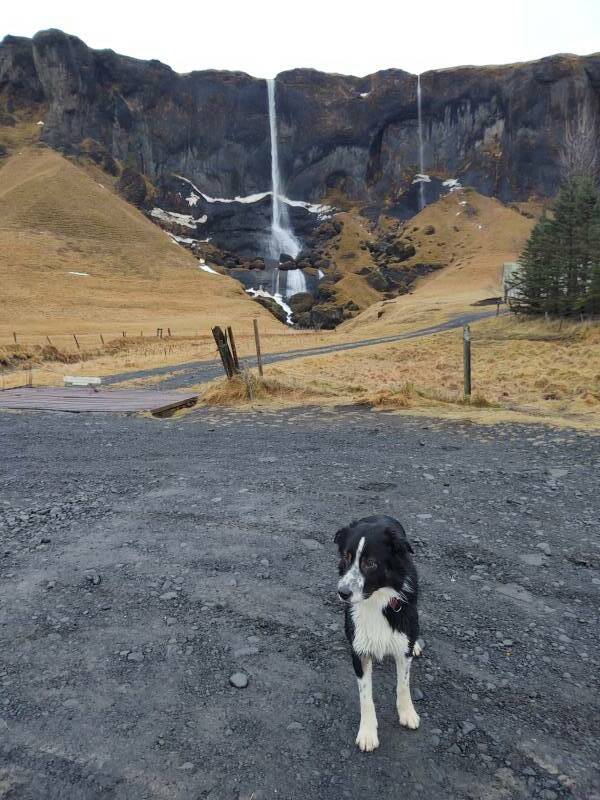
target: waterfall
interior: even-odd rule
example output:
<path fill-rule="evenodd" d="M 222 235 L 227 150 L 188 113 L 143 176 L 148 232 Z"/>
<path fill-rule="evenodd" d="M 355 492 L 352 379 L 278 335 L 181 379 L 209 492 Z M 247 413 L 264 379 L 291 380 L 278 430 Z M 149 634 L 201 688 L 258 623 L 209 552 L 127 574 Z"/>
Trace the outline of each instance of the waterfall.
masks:
<path fill-rule="evenodd" d="M 269 254 L 277 264 L 282 253 L 285 253 L 295 258 L 301 250 L 300 244 L 292 232 L 289 217 L 287 206 L 282 200 L 282 194 L 279 168 L 275 90 L 275 79 L 267 79 L 268 98 L 271 150 L 272 205 L 271 235 L 269 247 Z"/>
<path fill-rule="evenodd" d="M 419 172 L 422 177 L 424 174 L 424 149 L 422 123 L 422 103 L 421 80 L 421 75 L 417 74 L 417 101 L 418 123 L 419 157 Z M 421 211 L 425 207 L 424 184 L 425 181 L 422 178 L 419 182 L 419 207 Z"/>
<path fill-rule="evenodd" d="M 295 269 L 293 270 L 289 270 L 285 272 L 286 278 L 285 297 L 289 298 L 296 294 L 307 292 L 307 285 L 305 275 L 301 269 Z"/>

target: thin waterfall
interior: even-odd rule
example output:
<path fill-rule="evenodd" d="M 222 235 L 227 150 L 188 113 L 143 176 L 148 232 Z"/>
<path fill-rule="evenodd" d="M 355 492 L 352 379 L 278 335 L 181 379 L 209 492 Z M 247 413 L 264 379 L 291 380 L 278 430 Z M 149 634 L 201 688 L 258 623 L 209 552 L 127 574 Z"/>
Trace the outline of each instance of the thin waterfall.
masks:
<path fill-rule="evenodd" d="M 417 101 L 418 123 L 419 157 L 419 171 L 421 176 L 424 176 L 424 148 L 422 124 L 422 102 L 421 79 L 421 75 L 417 74 Z M 421 211 L 425 207 L 424 180 L 422 177 L 419 181 L 419 207 Z"/>
<path fill-rule="evenodd" d="M 282 200 L 282 196 L 279 165 L 277 131 L 275 87 L 275 79 L 267 79 L 269 120 L 270 126 L 271 154 L 272 202 L 271 236 L 269 247 L 271 258 L 278 263 L 282 252 L 295 258 L 301 250 L 300 244 L 292 232 L 289 217 L 287 206 Z"/>

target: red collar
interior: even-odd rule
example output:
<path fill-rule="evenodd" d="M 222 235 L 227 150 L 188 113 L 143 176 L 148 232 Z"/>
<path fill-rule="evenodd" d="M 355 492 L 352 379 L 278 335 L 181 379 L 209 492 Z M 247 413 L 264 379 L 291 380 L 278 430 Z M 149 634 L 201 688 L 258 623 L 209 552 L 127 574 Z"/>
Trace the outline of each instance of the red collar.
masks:
<path fill-rule="evenodd" d="M 392 597 L 389 602 L 389 606 L 393 611 L 397 612 L 401 609 L 402 605 L 400 598 L 396 597 Z"/>

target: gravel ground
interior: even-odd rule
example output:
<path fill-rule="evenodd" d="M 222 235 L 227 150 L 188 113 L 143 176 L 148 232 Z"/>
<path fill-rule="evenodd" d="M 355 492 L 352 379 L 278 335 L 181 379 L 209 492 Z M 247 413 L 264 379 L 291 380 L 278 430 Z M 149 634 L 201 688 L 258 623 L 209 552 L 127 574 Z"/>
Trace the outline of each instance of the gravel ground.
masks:
<path fill-rule="evenodd" d="M 177 421 L 103 415 L 0 414 L 1 469 L 0 538 L 0 798 L 24 800 L 262 799 L 437 798 L 597 798 L 599 781 L 598 646 L 600 439 L 579 433 L 513 425 L 481 428 L 465 423 L 441 423 L 351 409 L 334 411 L 309 410 L 260 413 L 199 410 Z M 421 614 L 425 653 L 413 666 L 413 685 L 422 722 L 417 733 L 400 728 L 395 717 L 393 664 L 378 667 L 373 678 L 382 746 L 373 754 L 360 754 L 353 745 L 358 723 L 358 697 L 335 592 L 337 563 L 332 538 L 339 524 L 378 511 L 399 516 L 414 543 L 422 584 Z"/>

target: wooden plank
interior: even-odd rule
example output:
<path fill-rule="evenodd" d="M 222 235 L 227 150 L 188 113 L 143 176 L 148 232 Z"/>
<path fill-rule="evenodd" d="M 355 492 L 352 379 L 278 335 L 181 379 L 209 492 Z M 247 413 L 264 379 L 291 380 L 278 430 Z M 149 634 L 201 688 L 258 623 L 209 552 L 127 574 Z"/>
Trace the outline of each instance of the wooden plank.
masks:
<path fill-rule="evenodd" d="M 113 412 L 120 413 L 147 411 L 158 413 L 193 404 L 197 401 L 198 395 L 171 391 L 135 389 L 100 391 L 86 388 L 64 387 L 26 388 L 8 389 L 0 392 L 0 408 L 18 410 L 39 410 L 85 412 Z"/>
<path fill-rule="evenodd" d="M 63 379 L 65 386 L 80 386 L 101 385 L 102 380 L 101 377 L 68 376 L 65 375 Z"/>

